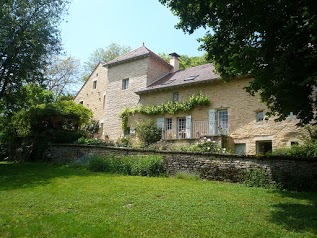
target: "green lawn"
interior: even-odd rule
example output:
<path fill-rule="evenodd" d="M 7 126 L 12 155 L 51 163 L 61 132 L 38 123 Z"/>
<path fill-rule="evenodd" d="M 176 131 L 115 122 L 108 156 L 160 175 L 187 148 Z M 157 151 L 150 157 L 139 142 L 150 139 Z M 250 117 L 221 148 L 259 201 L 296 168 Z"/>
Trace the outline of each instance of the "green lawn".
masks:
<path fill-rule="evenodd" d="M 45 164 L 10 164 L 0 163 L 0 237 L 317 237 L 317 193 L 299 193 L 250 188 L 236 184 L 166 178 L 133 177 L 95 173 L 83 170 Z"/>

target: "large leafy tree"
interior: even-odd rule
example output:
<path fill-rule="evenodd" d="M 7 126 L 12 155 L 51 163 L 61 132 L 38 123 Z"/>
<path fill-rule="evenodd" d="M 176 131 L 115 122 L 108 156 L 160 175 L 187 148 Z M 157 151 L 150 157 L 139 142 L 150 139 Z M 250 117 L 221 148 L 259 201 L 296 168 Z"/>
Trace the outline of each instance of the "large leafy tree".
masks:
<path fill-rule="evenodd" d="M 58 28 L 60 22 L 63 14 L 67 8 L 68 0 L 2 0 L 0 10 L 0 102 L 3 110 L 10 108 L 16 103 L 16 98 L 21 98 L 23 95 L 21 88 L 30 83 L 42 84 L 44 80 L 44 70 L 48 63 L 49 56 L 53 54 L 58 54 L 61 49 L 60 38 L 60 32 Z"/>
<path fill-rule="evenodd" d="M 205 0 L 158 0 L 162 3 L 172 9 L 173 13 L 179 16 L 180 20 L 177 26 L 190 34 L 200 27 L 210 29 L 201 40 L 203 49 L 207 51 L 209 59 L 213 61 L 223 80 L 230 80 L 240 76 L 250 76 L 254 79 L 246 89 L 253 95 L 258 92 L 273 114 L 277 115 L 279 119 L 283 119 L 291 112 L 295 113 L 304 125 L 317 118 L 314 112 L 316 106 L 315 93 L 317 70 L 317 5 L 316 0 Z"/>
<path fill-rule="evenodd" d="M 53 91 L 54 95 L 58 97 L 63 95 L 72 94 L 76 91 L 81 83 L 79 76 L 80 68 L 80 61 L 70 56 L 64 58 L 56 55 L 51 57 L 50 63 L 45 71 L 46 83 L 45 83 L 48 90 Z"/>
<path fill-rule="evenodd" d="M 99 62 L 107 62 L 112 60 L 118 57 L 131 51 L 131 47 L 127 46 L 122 46 L 118 44 L 114 43 L 111 43 L 111 44 L 107 46 L 104 48 L 99 48 L 94 51 L 90 56 L 87 62 L 84 63 L 84 71 L 83 80 L 87 80 L 90 74 L 94 69 Z"/>

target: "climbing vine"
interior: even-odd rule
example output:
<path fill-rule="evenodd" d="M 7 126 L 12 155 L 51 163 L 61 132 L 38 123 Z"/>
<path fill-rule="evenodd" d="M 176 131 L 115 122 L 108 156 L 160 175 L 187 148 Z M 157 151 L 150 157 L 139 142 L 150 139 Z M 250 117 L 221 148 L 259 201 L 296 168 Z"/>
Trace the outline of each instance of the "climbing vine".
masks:
<path fill-rule="evenodd" d="M 198 93 L 200 94 L 195 94 L 190 97 L 188 101 L 179 102 L 177 101 L 169 101 L 165 102 L 160 105 L 139 106 L 139 107 L 132 109 L 126 108 L 121 112 L 120 116 L 122 123 L 122 127 L 123 129 L 127 129 L 128 117 L 136 113 L 139 113 L 147 115 L 158 115 L 167 113 L 170 114 L 174 114 L 178 112 L 187 112 L 198 106 L 208 106 L 210 105 L 210 101 L 207 95 L 202 95 L 202 93 Z"/>

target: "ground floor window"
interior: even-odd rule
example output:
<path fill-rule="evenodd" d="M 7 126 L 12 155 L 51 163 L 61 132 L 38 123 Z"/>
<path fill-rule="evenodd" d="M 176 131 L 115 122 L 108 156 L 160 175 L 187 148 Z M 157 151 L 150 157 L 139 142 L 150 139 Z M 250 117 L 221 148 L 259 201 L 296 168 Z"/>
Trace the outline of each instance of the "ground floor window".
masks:
<path fill-rule="evenodd" d="M 167 131 L 172 129 L 172 118 L 166 118 L 166 129 Z"/>
<path fill-rule="evenodd" d="M 179 139 L 187 138 L 186 137 L 186 118 L 177 118 L 177 133 L 178 131 L 177 135 Z"/>
<path fill-rule="evenodd" d="M 257 154 L 265 154 L 272 151 L 272 141 L 270 140 L 266 141 L 257 141 L 256 144 L 256 150 Z"/>
<path fill-rule="evenodd" d="M 240 155 L 246 155 L 246 143 L 237 143 L 239 144 L 235 144 L 235 154 Z"/>

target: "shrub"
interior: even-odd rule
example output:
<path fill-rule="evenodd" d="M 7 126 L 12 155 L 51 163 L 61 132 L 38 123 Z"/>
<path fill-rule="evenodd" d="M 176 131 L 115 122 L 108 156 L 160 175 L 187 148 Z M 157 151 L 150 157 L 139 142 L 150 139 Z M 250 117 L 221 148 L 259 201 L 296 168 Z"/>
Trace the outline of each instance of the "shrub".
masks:
<path fill-rule="evenodd" d="M 146 176 L 161 176 L 165 174 L 164 163 L 162 157 L 153 155 L 151 156 L 132 156 L 110 157 L 92 156 L 87 158 L 87 157 L 79 159 L 79 161 L 72 162 L 70 165 L 76 167 L 85 167 L 90 170 L 96 172 L 103 172 L 121 174 L 125 175 Z"/>
<path fill-rule="evenodd" d="M 93 145 L 106 145 L 104 141 L 100 139 L 96 138 L 90 138 L 82 137 L 80 138 L 74 143 L 78 144 Z"/>
<path fill-rule="evenodd" d="M 161 132 L 156 126 L 152 120 L 148 120 L 143 122 L 138 123 L 135 129 L 138 137 L 140 141 L 145 147 L 160 140 L 161 138 Z"/>
<path fill-rule="evenodd" d="M 118 139 L 115 144 L 115 145 L 119 147 L 132 147 L 132 142 L 130 137 L 124 136 L 125 137 L 118 138 Z"/>
<path fill-rule="evenodd" d="M 247 186 L 252 187 L 274 188 L 278 188 L 278 186 L 272 179 L 263 169 L 257 168 L 258 169 L 253 169 L 248 171 L 243 175 L 242 182 L 244 184 Z"/>

